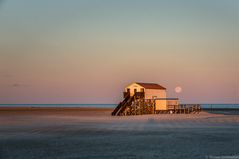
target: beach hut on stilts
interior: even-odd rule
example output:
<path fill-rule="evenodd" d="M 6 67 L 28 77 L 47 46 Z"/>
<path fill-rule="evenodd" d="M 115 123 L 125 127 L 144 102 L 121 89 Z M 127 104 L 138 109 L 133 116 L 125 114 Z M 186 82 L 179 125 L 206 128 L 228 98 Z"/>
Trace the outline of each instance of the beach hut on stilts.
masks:
<path fill-rule="evenodd" d="M 182 114 L 189 113 L 196 113 L 200 111 L 200 105 L 196 104 L 185 105 L 183 104 L 179 104 L 179 99 L 177 98 L 167 98 L 166 88 L 158 84 L 154 83 L 150 83 L 134 82 L 126 87 L 123 93 L 123 97 L 124 97 L 123 101 L 119 103 L 112 113 L 112 116 L 133 115 L 151 114 L 176 113 Z"/>

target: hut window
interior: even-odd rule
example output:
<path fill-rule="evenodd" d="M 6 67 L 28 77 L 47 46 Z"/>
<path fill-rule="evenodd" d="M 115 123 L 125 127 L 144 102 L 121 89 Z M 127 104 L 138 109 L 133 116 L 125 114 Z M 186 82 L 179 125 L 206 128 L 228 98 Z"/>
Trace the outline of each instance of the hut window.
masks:
<path fill-rule="evenodd" d="M 137 91 L 137 89 L 134 89 L 135 94 Z"/>
<path fill-rule="evenodd" d="M 131 89 L 127 88 L 127 92 L 130 92 L 130 90 Z"/>

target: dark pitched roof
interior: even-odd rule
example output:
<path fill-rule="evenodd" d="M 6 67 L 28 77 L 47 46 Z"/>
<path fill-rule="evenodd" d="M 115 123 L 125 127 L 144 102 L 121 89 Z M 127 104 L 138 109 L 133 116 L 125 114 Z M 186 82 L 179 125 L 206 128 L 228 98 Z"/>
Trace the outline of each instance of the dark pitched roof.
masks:
<path fill-rule="evenodd" d="M 166 88 L 158 84 L 154 83 L 144 83 L 136 82 L 137 84 L 147 89 L 161 89 L 166 90 Z"/>

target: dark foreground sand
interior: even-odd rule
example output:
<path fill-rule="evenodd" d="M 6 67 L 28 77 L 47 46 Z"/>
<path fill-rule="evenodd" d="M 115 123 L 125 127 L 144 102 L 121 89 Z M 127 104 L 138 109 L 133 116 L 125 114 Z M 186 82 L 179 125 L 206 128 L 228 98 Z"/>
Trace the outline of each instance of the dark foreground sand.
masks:
<path fill-rule="evenodd" d="M 0 159 L 32 159 L 30 158 L 54 159 L 99 158 L 112 158 L 116 159 L 127 158 L 156 158 L 169 159 L 173 158 L 188 159 L 203 159 L 210 155 L 215 156 L 235 156 L 239 155 L 239 115 L 234 115 L 214 114 L 203 112 L 199 114 L 181 115 L 149 115 L 122 117 L 114 117 L 110 116 L 112 109 L 80 108 L 16 108 L 12 109 L 6 108 L 0 108 Z"/>

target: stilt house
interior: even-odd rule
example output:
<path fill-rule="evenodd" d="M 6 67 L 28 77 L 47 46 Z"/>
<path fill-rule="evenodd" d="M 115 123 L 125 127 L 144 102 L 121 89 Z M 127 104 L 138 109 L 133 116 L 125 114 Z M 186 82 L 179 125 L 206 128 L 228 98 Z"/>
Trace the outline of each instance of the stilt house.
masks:
<path fill-rule="evenodd" d="M 173 111 L 175 113 L 181 111 L 181 108 L 178 101 L 178 98 L 167 98 L 166 88 L 158 84 L 154 83 L 146 83 L 136 82 L 131 84 L 126 87 L 123 93 L 124 99 L 123 101 L 119 103 L 112 113 L 113 117 L 115 115 L 129 115 L 150 114 L 155 114 L 157 113 Z"/>

